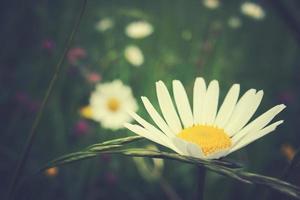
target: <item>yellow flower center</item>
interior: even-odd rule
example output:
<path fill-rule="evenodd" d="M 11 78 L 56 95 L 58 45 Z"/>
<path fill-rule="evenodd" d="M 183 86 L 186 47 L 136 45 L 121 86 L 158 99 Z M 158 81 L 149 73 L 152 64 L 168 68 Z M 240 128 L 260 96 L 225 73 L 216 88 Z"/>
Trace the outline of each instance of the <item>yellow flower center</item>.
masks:
<path fill-rule="evenodd" d="M 92 108 L 90 106 L 86 106 L 82 108 L 81 107 L 80 112 L 81 116 L 85 117 L 86 118 L 91 119 L 93 115 Z"/>
<path fill-rule="evenodd" d="M 182 130 L 177 136 L 182 139 L 195 144 L 199 146 L 200 150 L 201 149 L 205 156 L 228 148 L 231 147 L 232 143 L 230 137 L 225 133 L 223 129 L 220 129 L 216 127 L 205 125 L 198 125 Z"/>
<path fill-rule="evenodd" d="M 110 98 L 107 102 L 107 106 L 110 111 L 115 112 L 119 109 L 120 105 L 120 103 L 118 99 L 114 98 Z"/>

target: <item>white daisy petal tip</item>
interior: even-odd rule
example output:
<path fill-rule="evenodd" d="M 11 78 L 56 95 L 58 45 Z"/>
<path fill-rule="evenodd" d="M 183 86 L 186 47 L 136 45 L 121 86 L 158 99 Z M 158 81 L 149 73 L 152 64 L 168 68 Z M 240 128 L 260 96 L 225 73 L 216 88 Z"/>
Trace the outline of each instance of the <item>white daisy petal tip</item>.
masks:
<path fill-rule="evenodd" d="M 177 80 L 173 80 L 172 83 L 174 89 L 174 87 L 178 87 L 182 86 L 182 85 L 181 81 Z"/>
<path fill-rule="evenodd" d="M 155 82 L 156 87 L 158 87 L 160 83 L 160 80 Z"/>
<path fill-rule="evenodd" d="M 204 81 L 206 80 L 202 77 L 198 77 L 197 76 L 196 81 Z"/>
<path fill-rule="evenodd" d="M 283 111 L 287 106 L 284 104 L 280 104 L 276 106 L 275 105 L 274 110 L 276 107 L 277 114 Z"/>
<path fill-rule="evenodd" d="M 236 83 L 235 83 L 230 87 L 233 88 L 236 90 L 240 91 L 240 84 Z"/>
<path fill-rule="evenodd" d="M 211 82 L 211 84 L 215 84 L 219 85 L 219 84 L 218 80 L 213 79 Z"/>
<path fill-rule="evenodd" d="M 264 93 L 264 91 L 263 90 L 259 90 L 256 94 L 258 96 L 259 96 L 263 97 Z"/>
<path fill-rule="evenodd" d="M 287 106 L 285 104 L 282 104 L 278 105 L 281 110 L 285 109 Z"/>
<path fill-rule="evenodd" d="M 215 80 L 213 80 L 209 83 L 208 88 L 212 87 L 214 89 L 219 89 L 219 82 L 218 81 L 214 79 Z"/>
<path fill-rule="evenodd" d="M 276 127 L 284 123 L 284 120 L 280 120 L 276 122 Z"/>
<path fill-rule="evenodd" d="M 164 86 L 164 82 L 161 80 L 159 80 L 155 83 L 159 84 L 163 84 Z"/>
<path fill-rule="evenodd" d="M 195 81 L 195 83 L 205 84 L 204 85 L 206 84 L 205 79 L 201 77 L 197 77 Z"/>
<path fill-rule="evenodd" d="M 252 88 L 248 90 L 250 91 L 249 92 L 253 95 L 255 95 L 257 91 L 256 89 Z"/>

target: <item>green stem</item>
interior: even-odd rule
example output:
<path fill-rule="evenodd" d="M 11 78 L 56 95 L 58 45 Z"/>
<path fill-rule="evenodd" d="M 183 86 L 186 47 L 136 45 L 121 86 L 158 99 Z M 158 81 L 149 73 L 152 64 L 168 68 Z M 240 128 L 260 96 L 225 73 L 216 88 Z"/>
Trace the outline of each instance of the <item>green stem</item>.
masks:
<path fill-rule="evenodd" d="M 30 130 L 28 138 L 27 138 L 25 146 L 21 156 L 19 160 L 12 180 L 9 190 L 7 198 L 9 200 L 14 198 L 14 195 L 13 195 L 15 191 L 25 165 L 30 151 L 35 137 L 37 132 L 36 131 L 39 124 L 41 120 L 45 107 L 52 92 L 55 84 L 63 67 L 63 63 L 67 53 L 71 45 L 76 32 L 77 32 L 80 23 L 84 13 L 86 7 L 87 1 L 88 0 L 83 0 L 83 1 L 80 13 L 75 23 L 70 35 L 67 40 L 63 53 L 58 62 L 55 68 L 55 70 L 47 89 L 40 108 L 35 118 L 32 126 Z"/>
<path fill-rule="evenodd" d="M 198 166 L 196 170 L 197 170 L 196 181 L 197 188 L 196 189 L 195 198 L 193 199 L 198 200 L 204 200 L 204 196 L 205 182 L 206 173 L 206 169 L 203 167 Z"/>

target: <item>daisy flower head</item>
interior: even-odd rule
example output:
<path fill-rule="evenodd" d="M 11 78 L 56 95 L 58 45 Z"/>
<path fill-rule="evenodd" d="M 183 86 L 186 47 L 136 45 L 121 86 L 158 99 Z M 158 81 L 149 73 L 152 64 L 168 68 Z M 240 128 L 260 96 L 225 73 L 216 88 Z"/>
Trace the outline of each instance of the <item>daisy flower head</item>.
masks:
<path fill-rule="evenodd" d="M 255 3 L 249 2 L 244 2 L 241 6 L 241 11 L 244 15 L 254 18 L 252 19 L 260 20 L 264 18 L 265 16 L 265 12 L 261 6 Z"/>
<path fill-rule="evenodd" d="M 136 39 L 141 39 L 147 37 L 153 33 L 153 27 L 149 22 L 145 21 L 134 21 L 136 22 L 132 22 L 128 25 L 127 26 L 125 30 L 126 35 L 131 38 Z"/>
<path fill-rule="evenodd" d="M 242 23 L 240 18 L 236 17 L 232 16 L 234 17 L 230 17 L 228 20 L 228 26 L 234 29 L 236 29 L 240 27 L 241 27 Z"/>
<path fill-rule="evenodd" d="M 92 92 L 90 99 L 90 106 L 89 106 L 92 119 L 101 123 L 102 127 L 109 129 L 116 130 L 122 128 L 125 122 L 129 122 L 133 119 L 128 114 L 126 110 L 129 109 L 135 112 L 138 108 L 135 98 L 133 96 L 132 91 L 130 87 L 125 85 L 119 80 L 114 80 L 114 81 L 106 83 L 97 84 L 95 91 Z"/>
<path fill-rule="evenodd" d="M 257 91 L 254 89 L 247 90 L 239 99 L 240 88 L 239 84 L 235 84 L 231 87 L 219 109 L 218 110 L 219 90 L 219 86 L 218 81 L 214 80 L 209 83 L 207 87 L 204 79 L 199 77 L 195 80 L 193 92 L 193 107 L 191 108 L 186 92 L 181 82 L 177 80 L 173 80 L 173 90 L 175 106 L 166 86 L 161 80 L 156 83 L 156 89 L 158 101 L 162 116 L 158 112 L 146 97 L 142 97 L 143 104 L 156 125 L 152 125 L 134 112 L 129 113 L 140 125 L 126 123 L 125 127 L 139 135 L 159 144 L 167 147 L 182 155 L 190 156 L 205 159 L 216 159 L 227 155 L 247 145 L 265 135 L 275 130 L 277 126 L 284 122 L 281 120 L 268 125 L 274 117 L 286 107 L 283 104 L 275 106 L 258 117 L 251 122 L 249 121 L 257 109 L 263 97 L 263 90 Z"/>
<path fill-rule="evenodd" d="M 203 5 L 208 8 L 211 9 L 217 9 L 220 5 L 220 4 L 219 0 L 203 0 Z"/>
<path fill-rule="evenodd" d="M 114 22 L 111 18 L 105 17 L 107 18 L 104 18 L 97 22 L 95 26 L 96 30 L 101 31 L 99 32 L 104 32 L 112 28 L 113 28 L 114 24 Z"/>
<path fill-rule="evenodd" d="M 134 45 L 129 45 L 125 48 L 124 55 L 126 60 L 132 65 L 136 67 L 137 67 L 141 66 L 144 62 L 144 56 L 142 51 L 138 46 Z"/>

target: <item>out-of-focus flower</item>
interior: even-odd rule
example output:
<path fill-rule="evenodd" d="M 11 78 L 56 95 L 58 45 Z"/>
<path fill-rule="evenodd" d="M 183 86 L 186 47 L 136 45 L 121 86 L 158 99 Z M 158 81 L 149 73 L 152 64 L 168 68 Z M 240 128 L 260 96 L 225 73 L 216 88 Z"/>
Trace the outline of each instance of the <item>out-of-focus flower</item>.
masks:
<path fill-rule="evenodd" d="M 74 65 L 78 63 L 77 62 L 81 59 L 85 58 L 86 57 L 86 53 L 85 49 L 78 47 L 74 47 L 76 48 L 71 48 L 68 52 L 67 57 L 67 61 L 68 59 L 69 63 Z"/>
<path fill-rule="evenodd" d="M 102 78 L 101 75 L 95 72 L 90 72 L 92 73 L 88 73 L 87 72 L 86 77 L 89 83 L 96 83 L 100 82 Z"/>
<path fill-rule="evenodd" d="M 153 32 L 153 26 L 149 23 L 145 21 L 135 21 L 137 22 L 133 22 L 128 25 L 127 26 L 125 30 L 126 35 L 131 38 L 138 39 L 144 38 L 152 34 Z"/>
<path fill-rule="evenodd" d="M 75 124 L 74 129 L 74 131 L 76 135 L 83 135 L 87 134 L 90 128 L 89 124 L 84 120 L 80 120 Z"/>
<path fill-rule="evenodd" d="M 220 4 L 219 0 L 203 0 L 203 5 L 208 8 L 211 9 L 215 9 L 219 7 L 220 5 Z"/>
<path fill-rule="evenodd" d="M 88 119 L 92 119 L 93 115 L 93 112 L 91 106 L 87 105 L 89 106 L 85 106 L 81 108 L 79 112 L 81 116 Z"/>
<path fill-rule="evenodd" d="M 38 111 L 40 107 L 41 103 L 42 102 L 37 101 L 33 101 L 33 100 L 29 102 L 28 103 L 27 107 L 29 111 L 34 113 Z"/>
<path fill-rule="evenodd" d="M 228 26 L 234 29 L 241 27 L 242 23 L 240 18 L 236 17 L 230 17 L 228 20 Z"/>
<path fill-rule="evenodd" d="M 111 172 L 107 172 L 105 175 L 105 179 L 107 183 L 111 185 L 115 185 L 117 183 L 118 179 L 118 178 L 115 174 Z"/>
<path fill-rule="evenodd" d="M 191 40 L 192 39 L 192 35 L 191 31 L 187 30 L 183 30 L 181 34 L 182 38 L 187 41 Z"/>
<path fill-rule="evenodd" d="M 107 154 L 105 153 L 100 155 L 100 159 L 106 163 L 109 163 L 111 160 L 111 154 Z"/>
<path fill-rule="evenodd" d="M 95 26 L 96 30 L 101 31 L 99 32 L 104 32 L 112 28 L 113 28 L 114 24 L 114 21 L 110 18 L 106 17 L 108 18 L 104 18 L 97 22 Z"/>
<path fill-rule="evenodd" d="M 130 45 L 125 48 L 125 50 L 124 55 L 127 61 L 134 66 L 138 67 L 141 66 L 144 62 L 144 58 L 143 54 L 141 50 L 138 46 L 134 45 Z"/>
<path fill-rule="evenodd" d="M 293 158 L 296 152 L 296 151 L 291 145 L 287 144 L 283 144 L 281 147 L 281 151 L 283 155 L 287 158 L 288 161 L 291 161 Z"/>
<path fill-rule="evenodd" d="M 49 39 L 46 39 L 42 41 L 42 48 L 49 51 L 53 50 L 55 48 L 55 44 L 53 40 Z"/>
<path fill-rule="evenodd" d="M 166 86 L 161 80 L 156 83 L 156 89 L 159 103 L 163 116 L 161 116 L 146 97 L 141 97 L 146 109 L 159 129 L 149 123 L 134 112 L 129 113 L 140 125 L 126 123 L 125 127 L 139 135 L 171 149 L 180 154 L 205 159 L 218 159 L 244 147 L 256 140 L 275 130 L 277 126 L 284 122 L 281 120 L 268 125 L 275 116 L 285 108 L 283 104 L 275 106 L 249 123 L 248 123 L 260 104 L 263 96 L 263 90 L 258 91 L 254 89 L 248 90 L 239 100 L 239 94 L 240 88 L 239 84 L 235 84 L 231 87 L 218 111 L 219 88 L 218 81 L 214 80 L 210 82 L 207 88 L 204 79 L 199 77 L 195 80 L 193 102 L 193 112 L 191 107 L 185 90 L 181 82 L 177 80 L 173 80 L 173 91 L 176 107 L 174 107 L 172 99 Z"/>
<path fill-rule="evenodd" d="M 50 168 L 46 170 L 45 171 L 45 175 L 49 177 L 53 177 L 57 176 L 59 171 L 58 167 L 54 167 Z"/>
<path fill-rule="evenodd" d="M 34 100 L 25 92 L 20 92 L 22 91 L 18 92 L 17 92 L 15 96 L 17 102 L 28 111 L 31 112 L 35 113 L 34 112 L 38 111 L 38 110 L 40 106 L 40 101 Z"/>
<path fill-rule="evenodd" d="M 23 104 L 27 104 L 30 100 L 28 99 L 30 99 L 27 93 L 20 91 L 18 92 L 16 92 L 15 97 L 17 102 Z"/>
<path fill-rule="evenodd" d="M 265 16 L 265 12 L 261 6 L 255 3 L 249 2 L 244 2 L 241 6 L 241 12 L 245 15 L 253 18 L 259 20 L 263 19 Z"/>
<path fill-rule="evenodd" d="M 278 98 L 280 103 L 283 103 L 288 105 L 295 102 L 296 100 L 295 94 L 293 92 L 289 91 L 284 91 L 280 93 Z"/>
<path fill-rule="evenodd" d="M 133 159 L 142 177 L 149 181 L 149 182 L 158 180 L 161 176 L 164 164 L 164 162 L 162 159 L 158 159 L 156 158 L 152 159 L 153 163 L 153 167 L 150 166 L 150 163 L 147 163 L 147 162 L 144 158 L 140 157 L 134 157 Z M 158 151 L 158 148 L 156 146 L 152 145 L 148 145 L 147 147 L 146 145 L 146 149 L 157 151 Z"/>
<path fill-rule="evenodd" d="M 119 80 L 115 80 L 108 83 L 96 84 L 96 90 L 91 94 L 90 101 L 90 106 L 92 115 L 92 119 L 101 123 L 102 127 L 115 130 L 118 129 L 123 128 L 123 124 L 126 122 L 132 121 L 132 118 L 128 115 L 127 110 L 137 111 L 138 106 L 135 99 L 132 94 L 131 88 L 125 85 Z"/>

